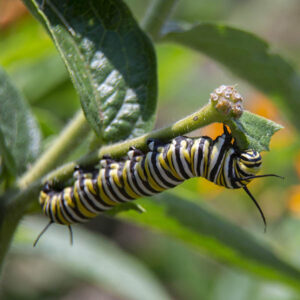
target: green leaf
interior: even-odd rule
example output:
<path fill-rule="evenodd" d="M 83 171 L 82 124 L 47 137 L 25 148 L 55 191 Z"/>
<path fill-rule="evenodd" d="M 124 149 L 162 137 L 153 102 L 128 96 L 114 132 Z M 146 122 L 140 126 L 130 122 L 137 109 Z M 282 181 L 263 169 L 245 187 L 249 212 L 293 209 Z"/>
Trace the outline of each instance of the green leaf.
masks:
<path fill-rule="evenodd" d="M 130 211 L 122 216 L 128 220 L 160 231 L 168 235 L 176 238 L 191 246 L 201 253 L 205 253 L 212 258 L 230 265 L 238 267 L 243 270 L 257 275 L 265 279 L 285 283 L 299 290 L 300 271 L 292 266 L 274 252 L 270 246 L 256 239 L 251 234 L 227 221 L 219 216 L 211 212 L 203 205 L 196 204 L 166 192 L 156 197 L 159 201 L 144 199 L 138 202 L 146 208 L 147 213 L 141 214 Z M 185 191 L 184 196 L 186 198 L 190 197 L 190 193 Z"/>
<path fill-rule="evenodd" d="M 151 129 L 153 125 L 157 94 L 156 61 L 155 53 L 151 42 L 138 26 L 127 7 L 121 0 L 76 1 L 70 2 L 56 0 L 52 1 L 32 0 L 24 0 L 24 2 L 41 22 L 47 28 L 66 64 L 76 89 L 80 96 L 82 106 L 88 121 L 100 138 L 107 142 L 115 141 L 143 134 Z"/>
<path fill-rule="evenodd" d="M 246 80 L 272 97 L 293 122 L 299 127 L 300 121 L 298 114 L 300 110 L 300 103 L 299 99 L 300 91 L 300 76 L 290 64 L 278 55 L 273 53 L 267 43 L 253 34 L 224 25 L 220 25 L 205 23 L 198 24 L 200 25 L 179 27 L 180 26 L 169 26 L 165 28 L 165 34 L 161 41 L 169 41 L 179 43 L 201 52 L 221 63 L 238 76 Z"/>
<path fill-rule="evenodd" d="M 10 80 L 5 72 L 0 68 L 0 151 L 3 158 L 3 162 L 11 175 L 16 175 L 21 174 L 32 161 L 36 158 L 39 153 L 40 145 L 40 132 L 35 120 L 28 106 L 22 96 Z"/>
<path fill-rule="evenodd" d="M 247 145 L 247 149 L 251 149 L 255 150 L 259 152 L 264 151 L 269 151 L 269 145 L 272 135 L 277 131 L 284 127 L 270 120 L 247 111 L 244 111 L 241 118 L 232 121 L 231 127 L 233 136 L 236 138 L 238 144 L 243 141 L 243 145 Z M 244 147 L 240 147 L 241 149 Z"/>
<path fill-rule="evenodd" d="M 118 295 L 125 299 L 142 300 L 166 300 L 171 299 L 164 290 L 156 278 L 136 259 L 120 249 L 117 246 L 98 234 L 97 236 L 89 233 L 81 228 L 74 229 L 74 246 L 66 245 L 69 241 L 66 237 L 68 234 L 67 227 L 65 231 L 59 230 L 59 226 L 52 226 L 51 230 L 48 230 L 35 248 L 32 247 L 32 243 L 36 237 L 37 232 L 35 228 L 45 226 L 41 222 L 35 223 L 23 222 L 22 226 L 17 233 L 13 250 L 18 252 L 23 256 L 27 254 L 34 256 L 41 256 L 51 260 L 64 270 L 67 270 L 71 276 L 78 277 L 84 281 L 99 285 L 108 291 Z"/>

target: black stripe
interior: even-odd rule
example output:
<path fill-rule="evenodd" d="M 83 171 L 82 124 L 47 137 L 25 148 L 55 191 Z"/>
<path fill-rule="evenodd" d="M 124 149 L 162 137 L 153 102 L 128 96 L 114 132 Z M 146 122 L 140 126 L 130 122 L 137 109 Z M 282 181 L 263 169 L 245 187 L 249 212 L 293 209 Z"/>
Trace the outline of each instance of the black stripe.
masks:
<path fill-rule="evenodd" d="M 115 192 L 109 180 L 111 175 L 110 174 L 110 168 L 108 165 L 105 169 L 104 177 L 105 181 L 104 183 L 116 200 L 120 203 L 125 203 L 126 201 L 119 198 L 117 194 Z"/>
<path fill-rule="evenodd" d="M 180 180 L 174 176 L 173 175 L 169 170 L 164 168 L 164 167 L 160 162 L 157 157 L 158 162 L 160 165 L 163 171 L 169 179 L 174 181 L 178 183 L 178 184 L 182 182 L 184 181 L 182 180 Z M 165 149 L 162 154 L 163 154 L 162 157 L 167 166 L 169 166 L 170 169 L 170 166 L 167 159 L 167 151 L 164 151 L 167 149 Z M 175 186 L 172 183 L 168 183 L 173 187 Z M 156 165 L 155 166 L 155 167 L 159 173 L 160 173 Z M 160 155 L 160 153 L 157 154 Z"/>
<path fill-rule="evenodd" d="M 147 179 L 148 179 L 149 175 L 148 177 L 145 167 L 146 156 L 144 156 L 141 162 L 141 166 L 143 170 L 146 177 L 146 181 L 145 181 L 141 178 L 140 178 L 142 182 L 149 191 L 154 193 L 158 193 L 158 191 L 152 188 Z M 154 178 L 153 179 L 154 181 Z"/>
<path fill-rule="evenodd" d="M 126 192 L 124 182 L 123 176 L 122 174 L 124 166 L 124 165 L 123 161 L 122 163 L 119 163 L 118 171 L 117 172 L 117 176 L 120 182 L 121 186 L 120 188 L 117 183 L 113 180 L 119 192 L 129 201 L 135 199 L 132 197 Z"/>
<path fill-rule="evenodd" d="M 170 145 L 172 144 L 168 144 L 164 147 L 163 154 L 163 159 L 166 163 L 169 168 L 172 169 L 172 166 L 174 169 L 173 165 L 170 165 L 170 164 L 167 157 L 170 150 Z M 176 180 L 178 180 L 177 178 Z"/>
<path fill-rule="evenodd" d="M 179 138 L 175 138 L 176 143 L 175 146 L 175 159 L 178 165 L 180 173 L 181 173 L 184 179 L 189 179 L 190 177 L 185 171 L 182 163 L 180 158 L 180 154 L 182 150 L 181 147 L 182 147 L 180 143 L 181 143 L 182 139 L 181 137 L 177 137 Z M 173 160 L 173 155 L 172 157 L 172 162 Z M 173 165 L 174 167 L 174 163 L 173 161 Z"/>
<path fill-rule="evenodd" d="M 70 196 L 75 207 L 74 206 L 74 210 L 71 206 L 70 209 L 72 209 L 74 213 L 75 214 L 80 218 L 85 220 L 89 218 L 85 216 L 81 213 L 76 200 L 75 197 L 74 193 L 75 183 L 71 191 Z M 79 198 L 81 197 L 78 194 Z M 79 222 L 78 220 L 77 222 Z"/>
<path fill-rule="evenodd" d="M 49 204 L 47 208 L 48 216 L 52 222 L 56 222 L 56 221 L 53 214 L 52 208 L 52 204 L 53 198 L 56 193 L 54 191 L 50 197 L 49 202 Z"/>
<path fill-rule="evenodd" d="M 59 199 L 57 203 L 56 201 L 56 211 L 55 216 L 58 222 L 56 223 L 63 224 L 65 223 L 63 222 L 64 218 L 64 214 L 62 212 L 61 208 L 61 204 L 63 200 L 63 194 L 64 190 L 59 193 Z M 63 215 L 63 220 L 59 217 L 58 211 L 59 212 Z"/>
<path fill-rule="evenodd" d="M 82 193 L 83 193 L 85 199 L 89 204 L 92 208 L 98 212 L 104 211 L 98 207 L 94 204 L 93 200 L 89 198 L 89 196 L 85 191 L 84 187 L 86 186 L 86 188 L 90 191 L 86 185 L 85 181 L 88 180 L 81 177 L 77 180 L 79 180 L 79 184 L 81 192 Z M 89 211 L 90 211 L 87 207 L 85 208 Z M 84 205 L 82 202 L 82 201 L 80 202 Z M 87 179 L 90 180 L 92 179 Z M 90 212 L 93 213 L 95 212 Z"/>
<path fill-rule="evenodd" d="M 211 153 L 213 146 L 213 142 L 210 138 L 206 137 L 206 141 L 210 142 L 209 143 L 208 148 L 207 161 L 204 161 L 204 174 L 202 174 L 202 177 L 204 177 L 209 180 L 206 176 L 208 176 L 208 169 L 211 162 Z M 204 158 L 204 150 L 203 152 L 203 160 Z"/>
<path fill-rule="evenodd" d="M 161 153 L 153 152 L 151 156 L 151 163 L 154 171 L 156 175 L 160 180 L 163 184 L 169 188 L 170 188 L 177 186 L 173 184 L 166 181 L 162 176 L 156 164 L 158 159 L 158 155 Z M 160 186 L 158 182 L 156 182 L 159 186 Z M 162 188 L 164 188 L 163 186 Z M 159 161 L 158 162 L 159 164 Z"/>
<path fill-rule="evenodd" d="M 213 182 L 214 182 L 215 178 L 218 177 L 219 173 L 217 175 L 217 172 L 219 168 L 222 161 L 223 160 L 226 153 L 227 147 L 228 149 L 228 145 L 225 141 L 218 154 L 218 158 L 214 167 L 211 171 L 209 180 Z M 216 143 L 216 142 L 214 142 L 214 146 Z M 215 140 L 217 141 L 219 139 Z"/>
<path fill-rule="evenodd" d="M 193 174 L 192 165 L 192 161 L 191 148 L 193 144 L 193 140 L 187 137 L 185 140 L 187 145 L 186 146 L 186 151 L 187 151 L 190 158 L 190 162 L 189 162 L 185 159 L 186 162 L 188 166 L 191 173 Z"/>
<path fill-rule="evenodd" d="M 135 170 L 136 166 L 139 162 L 135 161 L 131 161 L 130 164 L 129 169 L 127 173 L 128 183 L 131 187 L 132 189 L 132 186 L 129 180 L 129 176 L 135 188 L 134 191 L 137 190 L 139 194 L 143 195 L 144 196 L 152 196 L 149 193 L 141 189 L 134 174 L 135 174 Z M 142 182 L 143 182 L 141 178 L 140 178 Z"/>
<path fill-rule="evenodd" d="M 65 192 L 63 189 L 62 194 L 63 192 L 62 197 L 62 207 L 64 211 L 69 218 L 70 219 L 75 223 L 79 222 L 77 221 L 79 220 L 75 219 L 74 218 L 69 212 L 67 209 L 67 199 L 66 201 L 64 197 Z M 72 209 L 71 207 L 70 209 Z"/>
<path fill-rule="evenodd" d="M 259 167 L 261 164 L 261 162 L 254 164 L 249 164 L 242 162 L 246 167 L 252 168 Z"/>
<path fill-rule="evenodd" d="M 100 170 L 97 171 L 99 172 L 96 172 L 93 174 L 92 183 L 94 189 L 96 193 L 96 196 L 93 192 L 93 194 L 96 198 L 99 203 L 104 206 L 108 208 L 113 207 L 107 203 L 101 198 L 100 193 L 99 187 L 98 185 L 98 181 L 100 174 Z M 109 197 L 103 189 L 103 193 L 110 199 Z M 100 180 L 103 186 L 103 183 L 101 178 L 100 176 Z"/>
<path fill-rule="evenodd" d="M 234 158 L 236 158 L 234 153 L 233 153 L 230 158 L 229 165 L 229 179 L 231 184 L 234 189 L 237 188 L 241 188 L 235 183 L 237 182 L 233 179 L 237 178 L 237 174 L 235 174 L 235 170 L 233 166 L 233 162 Z"/>
<path fill-rule="evenodd" d="M 242 153 L 240 156 L 241 161 L 242 160 L 248 162 L 254 162 L 261 161 L 261 157 L 259 154 L 259 157 L 255 158 L 254 158 L 250 156 L 251 157 L 245 157 Z"/>
<path fill-rule="evenodd" d="M 203 177 L 203 175 L 201 171 L 201 165 L 202 161 L 204 158 L 204 144 L 206 140 L 205 138 L 201 138 L 200 141 L 198 150 L 199 148 L 198 153 L 198 165 L 194 167 L 197 172 L 197 175 L 198 173 L 200 177 Z"/>
<path fill-rule="evenodd" d="M 238 173 L 240 174 L 237 174 L 241 177 L 246 177 L 251 176 L 254 174 L 252 173 L 247 173 L 240 168 L 238 163 L 237 165 Z"/>

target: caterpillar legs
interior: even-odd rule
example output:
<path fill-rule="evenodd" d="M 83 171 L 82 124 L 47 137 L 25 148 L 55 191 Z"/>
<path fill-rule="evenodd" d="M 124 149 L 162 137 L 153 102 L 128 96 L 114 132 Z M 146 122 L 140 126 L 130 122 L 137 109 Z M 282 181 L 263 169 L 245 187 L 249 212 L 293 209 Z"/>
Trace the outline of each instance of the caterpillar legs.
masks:
<path fill-rule="evenodd" d="M 51 220 L 44 228 L 40 233 L 34 242 L 33 247 L 35 247 L 39 241 L 41 237 L 48 229 L 52 224 L 54 224 L 53 220 L 52 222 Z M 70 244 L 73 245 L 73 233 L 71 225 L 68 225 L 69 232 L 70 236 Z"/>

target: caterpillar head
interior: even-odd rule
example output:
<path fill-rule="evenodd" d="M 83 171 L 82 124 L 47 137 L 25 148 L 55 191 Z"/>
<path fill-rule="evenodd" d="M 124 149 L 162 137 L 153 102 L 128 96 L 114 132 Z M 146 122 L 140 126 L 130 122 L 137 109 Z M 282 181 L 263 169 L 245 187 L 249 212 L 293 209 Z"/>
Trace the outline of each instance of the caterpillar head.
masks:
<path fill-rule="evenodd" d="M 283 177 L 273 174 L 255 175 L 259 172 L 262 163 L 262 159 L 260 153 L 254 150 L 249 150 L 240 152 L 237 158 L 237 162 L 236 167 L 238 178 L 235 178 L 236 183 L 242 184 L 241 186 L 249 196 L 259 210 L 265 226 L 265 232 L 266 230 L 266 220 L 262 210 L 257 202 L 253 196 L 247 188 L 247 184 L 252 180 L 256 178 L 266 177 L 270 177 L 270 176 L 282 178 Z"/>
<path fill-rule="evenodd" d="M 241 177 L 246 177 L 255 175 L 260 171 L 262 162 L 262 158 L 259 152 L 258 152 L 254 150 L 248 150 L 240 153 L 237 159 L 237 165 L 240 172 Z"/>

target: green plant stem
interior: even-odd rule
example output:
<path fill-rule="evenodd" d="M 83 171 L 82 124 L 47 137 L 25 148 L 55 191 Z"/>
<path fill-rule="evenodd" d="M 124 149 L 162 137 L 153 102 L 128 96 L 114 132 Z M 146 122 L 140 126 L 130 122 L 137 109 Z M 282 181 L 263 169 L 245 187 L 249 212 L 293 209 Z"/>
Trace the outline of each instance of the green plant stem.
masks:
<path fill-rule="evenodd" d="M 151 36 L 154 41 L 158 40 L 160 36 L 161 30 L 166 21 L 170 16 L 178 0 L 153 0 L 149 7 L 148 8 L 145 16 L 143 21 L 142 22 L 142 26 L 147 33 Z"/>
<path fill-rule="evenodd" d="M 21 189 L 23 189 L 49 171 L 63 162 L 63 161 L 74 149 L 84 138 L 90 129 L 82 112 L 83 111 L 79 111 L 71 121 L 65 128 L 60 135 L 55 141 L 42 155 L 29 171 L 22 176 L 18 181 L 17 186 Z"/>
<path fill-rule="evenodd" d="M 174 137 L 185 134 L 199 128 L 215 122 L 225 122 L 226 120 L 224 116 L 216 111 L 214 107 L 210 104 L 206 104 L 202 109 L 179 121 L 170 126 L 166 127 L 127 141 L 105 146 L 100 149 L 80 158 L 78 161 L 66 164 L 50 173 L 42 181 L 49 181 L 53 180 L 64 181 L 70 178 L 76 165 L 85 166 L 95 165 L 105 155 L 109 155 L 114 158 L 119 158 L 127 154 L 129 148 L 132 146 L 145 151 L 147 147 L 146 143 L 148 139 L 158 139 L 164 141 L 172 139 Z"/>

